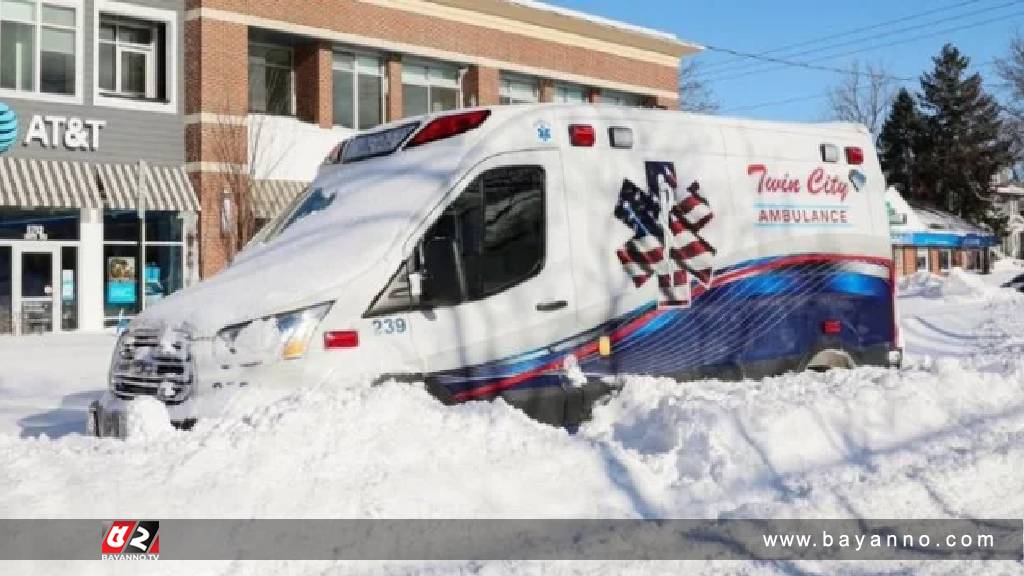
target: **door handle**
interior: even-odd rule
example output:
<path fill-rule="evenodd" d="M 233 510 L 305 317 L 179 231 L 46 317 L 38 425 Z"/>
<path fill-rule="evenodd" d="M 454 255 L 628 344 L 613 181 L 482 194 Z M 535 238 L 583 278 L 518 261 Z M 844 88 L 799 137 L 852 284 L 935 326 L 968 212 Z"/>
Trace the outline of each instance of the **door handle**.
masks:
<path fill-rule="evenodd" d="M 567 301 L 563 300 L 559 300 L 553 301 L 539 303 L 535 306 L 537 310 L 543 312 L 548 312 L 558 310 L 567 307 L 568 305 Z"/>

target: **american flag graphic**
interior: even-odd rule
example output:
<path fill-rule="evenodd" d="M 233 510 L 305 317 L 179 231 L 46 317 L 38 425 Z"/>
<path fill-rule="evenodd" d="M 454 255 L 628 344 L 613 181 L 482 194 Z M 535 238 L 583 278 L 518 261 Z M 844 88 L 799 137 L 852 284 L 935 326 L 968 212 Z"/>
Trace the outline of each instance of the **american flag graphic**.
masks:
<path fill-rule="evenodd" d="M 679 188 L 674 164 L 670 162 L 646 162 L 648 186 L 645 191 L 629 180 L 624 180 L 614 215 L 634 232 L 634 236 L 617 251 L 617 256 L 637 287 L 642 286 L 655 275 L 662 295 L 660 305 L 665 306 L 687 306 L 690 302 L 690 274 L 708 288 L 712 280 L 715 248 L 700 235 L 701 231 L 713 218 L 713 213 L 707 200 L 701 195 L 699 183 L 695 181 L 683 190 Z M 666 237 L 666 226 L 671 233 Z M 668 213 L 663 212 L 665 205 Z"/>

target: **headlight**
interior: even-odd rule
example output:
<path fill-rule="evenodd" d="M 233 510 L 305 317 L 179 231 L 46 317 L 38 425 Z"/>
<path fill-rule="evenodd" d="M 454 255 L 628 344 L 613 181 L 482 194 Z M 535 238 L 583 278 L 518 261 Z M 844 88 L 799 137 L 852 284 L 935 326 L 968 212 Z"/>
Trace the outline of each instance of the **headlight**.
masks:
<path fill-rule="evenodd" d="M 269 317 L 227 327 L 221 330 L 215 338 L 214 345 L 215 356 L 223 360 L 230 359 L 234 364 L 258 364 L 266 361 L 280 359 L 296 359 L 304 356 L 308 348 L 310 339 L 319 324 L 329 311 L 334 302 L 326 302 L 308 308 L 282 313 Z"/>

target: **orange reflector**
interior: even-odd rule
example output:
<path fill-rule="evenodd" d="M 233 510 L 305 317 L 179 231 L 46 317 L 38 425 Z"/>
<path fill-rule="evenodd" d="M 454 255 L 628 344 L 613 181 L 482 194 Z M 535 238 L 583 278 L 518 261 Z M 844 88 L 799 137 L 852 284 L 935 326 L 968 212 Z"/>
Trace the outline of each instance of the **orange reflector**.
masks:
<path fill-rule="evenodd" d="M 359 346 L 359 341 L 358 332 L 354 330 L 346 331 L 332 331 L 324 333 L 324 349 L 333 349 L 354 348 Z"/>
<path fill-rule="evenodd" d="M 611 340 L 609 336 L 600 336 L 598 344 L 598 349 L 600 356 L 606 357 L 611 355 L 612 348 L 612 344 Z"/>
<path fill-rule="evenodd" d="M 842 325 L 840 321 L 832 319 L 834 320 L 825 320 L 822 325 L 822 332 L 827 335 L 836 335 L 840 333 L 842 329 Z"/>

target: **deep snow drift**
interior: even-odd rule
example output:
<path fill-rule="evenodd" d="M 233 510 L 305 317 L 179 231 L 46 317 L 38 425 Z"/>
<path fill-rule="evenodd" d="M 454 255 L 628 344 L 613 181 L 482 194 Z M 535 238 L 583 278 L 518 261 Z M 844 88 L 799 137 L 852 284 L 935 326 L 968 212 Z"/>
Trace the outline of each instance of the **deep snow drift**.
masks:
<path fill-rule="evenodd" d="M 268 407 L 240 401 L 232 414 L 182 433 L 166 426 L 159 402 L 136 402 L 130 441 L 87 438 L 75 433 L 87 398 L 104 384 L 110 335 L 0 339 L 0 513 L 5 517 L 487 517 L 1024 517 L 1024 296 L 994 286 L 1004 274 L 982 279 L 955 272 L 946 280 L 920 276 L 904 282 L 900 306 L 908 353 L 907 367 L 899 371 L 874 368 L 789 375 L 747 382 L 683 381 L 636 377 L 575 434 L 538 424 L 501 402 L 443 407 L 417 386 L 393 383 L 372 387 L 363 382 L 312 382 Z M 456 565 L 479 573 L 531 572 L 541 564 Z M 702 568 L 707 574 L 742 569 L 758 574 L 786 567 L 739 565 Z M 619 573 L 626 566 L 582 564 L 558 569 Z M 225 563 L 205 565 L 210 571 L 231 573 L 249 568 Z M 992 569 L 992 565 L 959 565 L 953 572 Z M 456 566 L 443 564 L 415 568 L 439 573 Z M 939 573 L 954 567 L 937 563 L 925 569 Z M 852 572 L 868 570 L 868 565 L 846 564 Z M 309 571 L 325 571 L 329 565 L 309 564 Z M 1022 567 L 1002 564 L 1011 573 Z"/>

